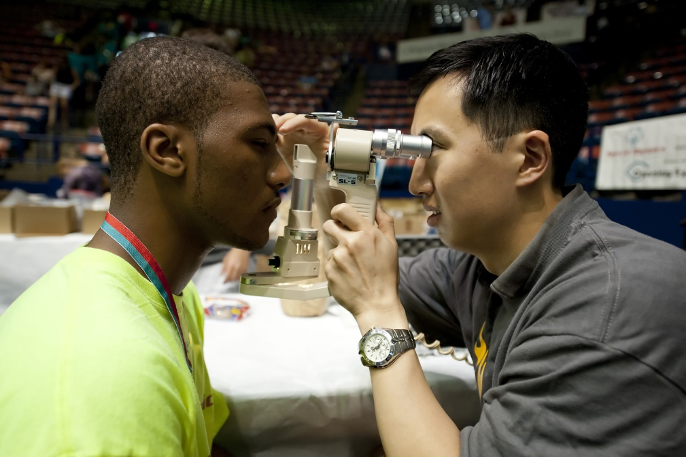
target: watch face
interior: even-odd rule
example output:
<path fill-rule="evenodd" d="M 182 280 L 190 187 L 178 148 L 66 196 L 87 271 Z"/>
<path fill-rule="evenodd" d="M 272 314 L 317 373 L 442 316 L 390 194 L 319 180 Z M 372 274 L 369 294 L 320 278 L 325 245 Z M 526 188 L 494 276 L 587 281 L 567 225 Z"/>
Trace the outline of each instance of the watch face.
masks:
<path fill-rule="evenodd" d="M 372 334 L 364 342 L 363 350 L 366 357 L 375 363 L 383 361 L 388 357 L 390 350 L 390 342 L 383 334 Z"/>

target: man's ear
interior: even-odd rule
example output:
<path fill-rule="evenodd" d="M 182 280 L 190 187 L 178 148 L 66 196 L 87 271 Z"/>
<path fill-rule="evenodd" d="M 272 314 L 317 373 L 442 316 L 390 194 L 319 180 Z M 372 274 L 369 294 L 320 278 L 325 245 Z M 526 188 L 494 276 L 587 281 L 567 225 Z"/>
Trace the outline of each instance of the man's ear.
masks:
<path fill-rule="evenodd" d="M 142 133 L 140 146 L 143 158 L 150 166 L 162 173 L 172 177 L 179 177 L 183 175 L 187 167 L 188 155 L 187 149 L 194 143 L 189 143 L 187 137 L 191 134 L 185 130 L 173 125 L 156 123 L 148 126 Z"/>
<path fill-rule="evenodd" d="M 552 168 L 552 153 L 548 135 L 544 132 L 539 130 L 536 130 L 525 133 L 521 139 L 521 150 L 523 153 L 523 158 L 518 173 L 517 185 L 522 186 L 527 186 L 537 181 L 544 175 L 550 175 Z"/>

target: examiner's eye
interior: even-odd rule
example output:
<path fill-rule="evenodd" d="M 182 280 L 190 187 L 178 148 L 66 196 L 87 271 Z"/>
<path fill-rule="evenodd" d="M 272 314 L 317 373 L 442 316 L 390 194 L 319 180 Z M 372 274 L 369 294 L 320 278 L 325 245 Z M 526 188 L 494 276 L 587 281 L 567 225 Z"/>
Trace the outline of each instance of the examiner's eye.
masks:
<path fill-rule="evenodd" d="M 253 144 L 254 144 L 263 149 L 267 147 L 268 143 L 266 140 L 260 139 L 255 139 L 257 140 L 253 140 Z"/>

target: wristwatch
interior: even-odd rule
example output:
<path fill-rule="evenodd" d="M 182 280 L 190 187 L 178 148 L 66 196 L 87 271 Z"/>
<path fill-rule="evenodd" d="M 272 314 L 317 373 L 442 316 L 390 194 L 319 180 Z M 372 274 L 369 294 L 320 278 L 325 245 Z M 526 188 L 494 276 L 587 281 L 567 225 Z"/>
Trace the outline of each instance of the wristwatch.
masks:
<path fill-rule="evenodd" d="M 414 349 L 416 343 L 410 330 L 406 329 L 400 329 L 378 328 L 373 327 L 359 340 L 359 352 L 362 364 L 368 367 L 385 368 L 389 366 L 402 354 L 410 349 Z"/>

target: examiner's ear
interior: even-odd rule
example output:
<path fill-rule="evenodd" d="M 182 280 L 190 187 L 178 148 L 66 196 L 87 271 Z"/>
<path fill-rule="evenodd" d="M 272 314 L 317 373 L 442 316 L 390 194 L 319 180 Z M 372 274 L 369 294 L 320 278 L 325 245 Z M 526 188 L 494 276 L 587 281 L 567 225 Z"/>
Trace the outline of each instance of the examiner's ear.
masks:
<path fill-rule="evenodd" d="M 165 124 L 156 123 L 148 126 L 142 133 L 140 146 L 143 158 L 150 166 L 162 173 L 172 177 L 177 177 L 182 176 L 186 169 L 188 140 L 188 133 L 182 129 L 176 126 Z"/>
<path fill-rule="evenodd" d="M 552 166 L 552 153 L 548 135 L 544 132 L 539 130 L 535 130 L 523 134 L 522 141 L 522 145 L 523 159 L 519 169 L 517 184 L 521 186 L 527 186 L 539 180 Z"/>

